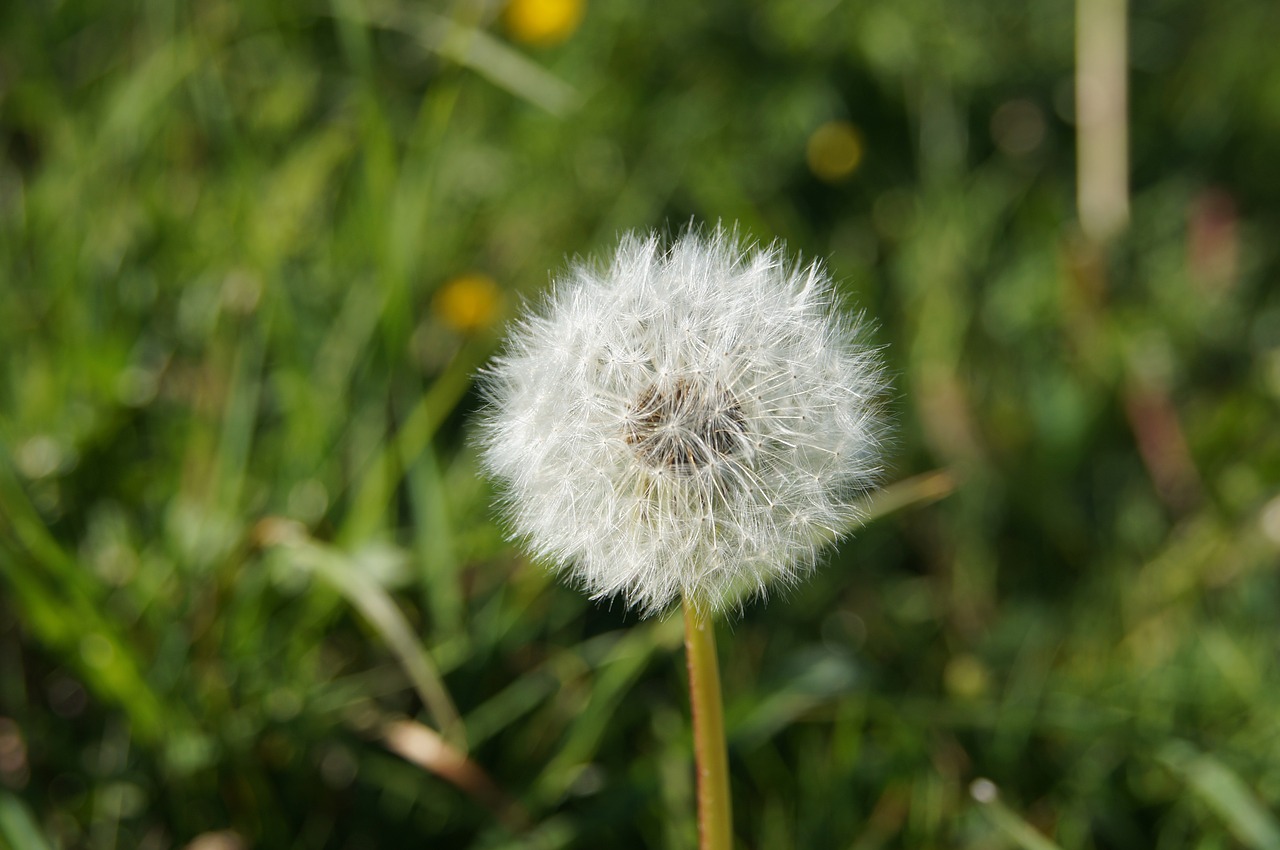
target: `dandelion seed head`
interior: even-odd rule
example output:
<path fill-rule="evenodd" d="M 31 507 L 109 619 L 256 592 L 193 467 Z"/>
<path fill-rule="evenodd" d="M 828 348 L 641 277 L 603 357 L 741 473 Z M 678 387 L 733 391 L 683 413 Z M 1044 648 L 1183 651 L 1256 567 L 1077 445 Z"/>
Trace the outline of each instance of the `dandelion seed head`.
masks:
<path fill-rule="evenodd" d="M 537 558 L 555 566 L 597 599 L 617 595 L 646 615 L 658 612 L 683 595 L 717 611 L 778 583 L 793 584 L 813 567 L 820 549 L 857 523 L 856 499 L 875 485 L 879 474 L 881 366 L 860 322 L 840 313 L 831 280 L 821 265 L 789 262 L 782 244 L 749 247 L 730 229 L 706 233 L 690 230 L 667 246 L 656 236 L 628 235 L 603 267 L 577 262 L 553 286 L 544 303 L 513 325 L 505 349 L 483 375 L 487 404 L 480 431 L 482 464 L 497 483 L 508 525 Z"/>

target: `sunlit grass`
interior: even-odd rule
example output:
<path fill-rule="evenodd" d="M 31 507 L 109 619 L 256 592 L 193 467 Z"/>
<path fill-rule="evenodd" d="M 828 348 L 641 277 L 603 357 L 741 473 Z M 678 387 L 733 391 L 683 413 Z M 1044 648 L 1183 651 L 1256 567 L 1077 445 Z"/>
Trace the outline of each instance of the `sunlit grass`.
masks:
<path fill-rule="evenodd" d="M 694 4 L 590 4 L 557 45 L 525 45 L 496 8 L 344 3 L 117 7 L 77 2 L 0 11 L 0 847 L 175 847 L 229 829 L 253 847 L 691 847 L 696 829 L 678 618 L 644 622 L 583 600 L 504 542 L 468 440 L 474 373 L 492 351 L 505 316 L 574 256 L 614 243 L 620 230 L 726 219 L 820 257 L 875 319 L 892 369 L 899 437 L 870 526 L 805 584 L 738 618 L 723 665 L 736 832 L 747 847 L 1275 848 L 1280 795 L 1276 606 L 1280 541 L 1280 346 L 1271 90 L 1280 20 L 1265 3 L 1211 16 L 1189 3 L 1134 11 L 1132 232 L 1106 255 L 1074 233 L 1070 9 L 778 3 L 745 11 Z M 838 139 L 815 169 L 811 140 L 830 127 L 857 127 L 858 154 Z"/>

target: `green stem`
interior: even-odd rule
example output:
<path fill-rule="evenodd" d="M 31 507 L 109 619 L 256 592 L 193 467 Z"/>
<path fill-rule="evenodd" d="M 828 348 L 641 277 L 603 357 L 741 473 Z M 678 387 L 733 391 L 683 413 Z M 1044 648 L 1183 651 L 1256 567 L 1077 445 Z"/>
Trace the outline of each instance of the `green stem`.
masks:
<path fill-rule="evenodd" d="M 684 600 L 685 636 L 698 782 L 699 850 L 731 850 L 732 842 L 731 800 L 721 692 L 713 624 L 690 598 Z"/>

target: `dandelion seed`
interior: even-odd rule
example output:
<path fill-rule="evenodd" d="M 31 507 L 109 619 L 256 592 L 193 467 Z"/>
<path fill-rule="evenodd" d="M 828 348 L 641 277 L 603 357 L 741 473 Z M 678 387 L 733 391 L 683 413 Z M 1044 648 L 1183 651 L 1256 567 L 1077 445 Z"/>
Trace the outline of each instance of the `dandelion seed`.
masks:
<path fill-rule="evenodd" d="M 683 596 L 714 612 L 731 606 L 777 582 L 794 583 L 812 567 L 821 547 L 849 529 L 858 518 L 854 500 L 875 484 L 879 471 L 881 371 L 877 351 L 866 343 L 861 323 L 838 312 L 831 279 L 819 264 L 799 265 L 785 258 L 784 245 L 745 246 L 735 232 L 719 228 L 709 233 L 687 232 L 666 248 L 657 236 L 626 236 L 604 269 L 577 263 L 555 285 L 542 306 L 515 324 L 505 349 L 483 376 L 489 404 L 481 428 L 482 462 L 498 483 L 509 526 L 537 557 L 558 567 L 595 598 L 617 595 L 647 615 Z"/>

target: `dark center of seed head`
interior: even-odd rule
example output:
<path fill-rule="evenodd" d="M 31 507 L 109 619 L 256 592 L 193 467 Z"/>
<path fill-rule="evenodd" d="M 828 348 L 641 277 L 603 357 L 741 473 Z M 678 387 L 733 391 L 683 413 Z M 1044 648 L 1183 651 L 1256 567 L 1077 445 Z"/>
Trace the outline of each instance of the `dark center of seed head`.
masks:
<path fill-rule="evenodd" d="M 746 431 L 744 413 L 731 394 L 720 388 L 700 388 L 682 378 L 665 387 L 651 387 L 641 394 L 632 407 L 624 438 L 651 467 L 690 476 L 703 469 L 712 468 L 732 458 L 742 459 L 745 455 Z"/>

